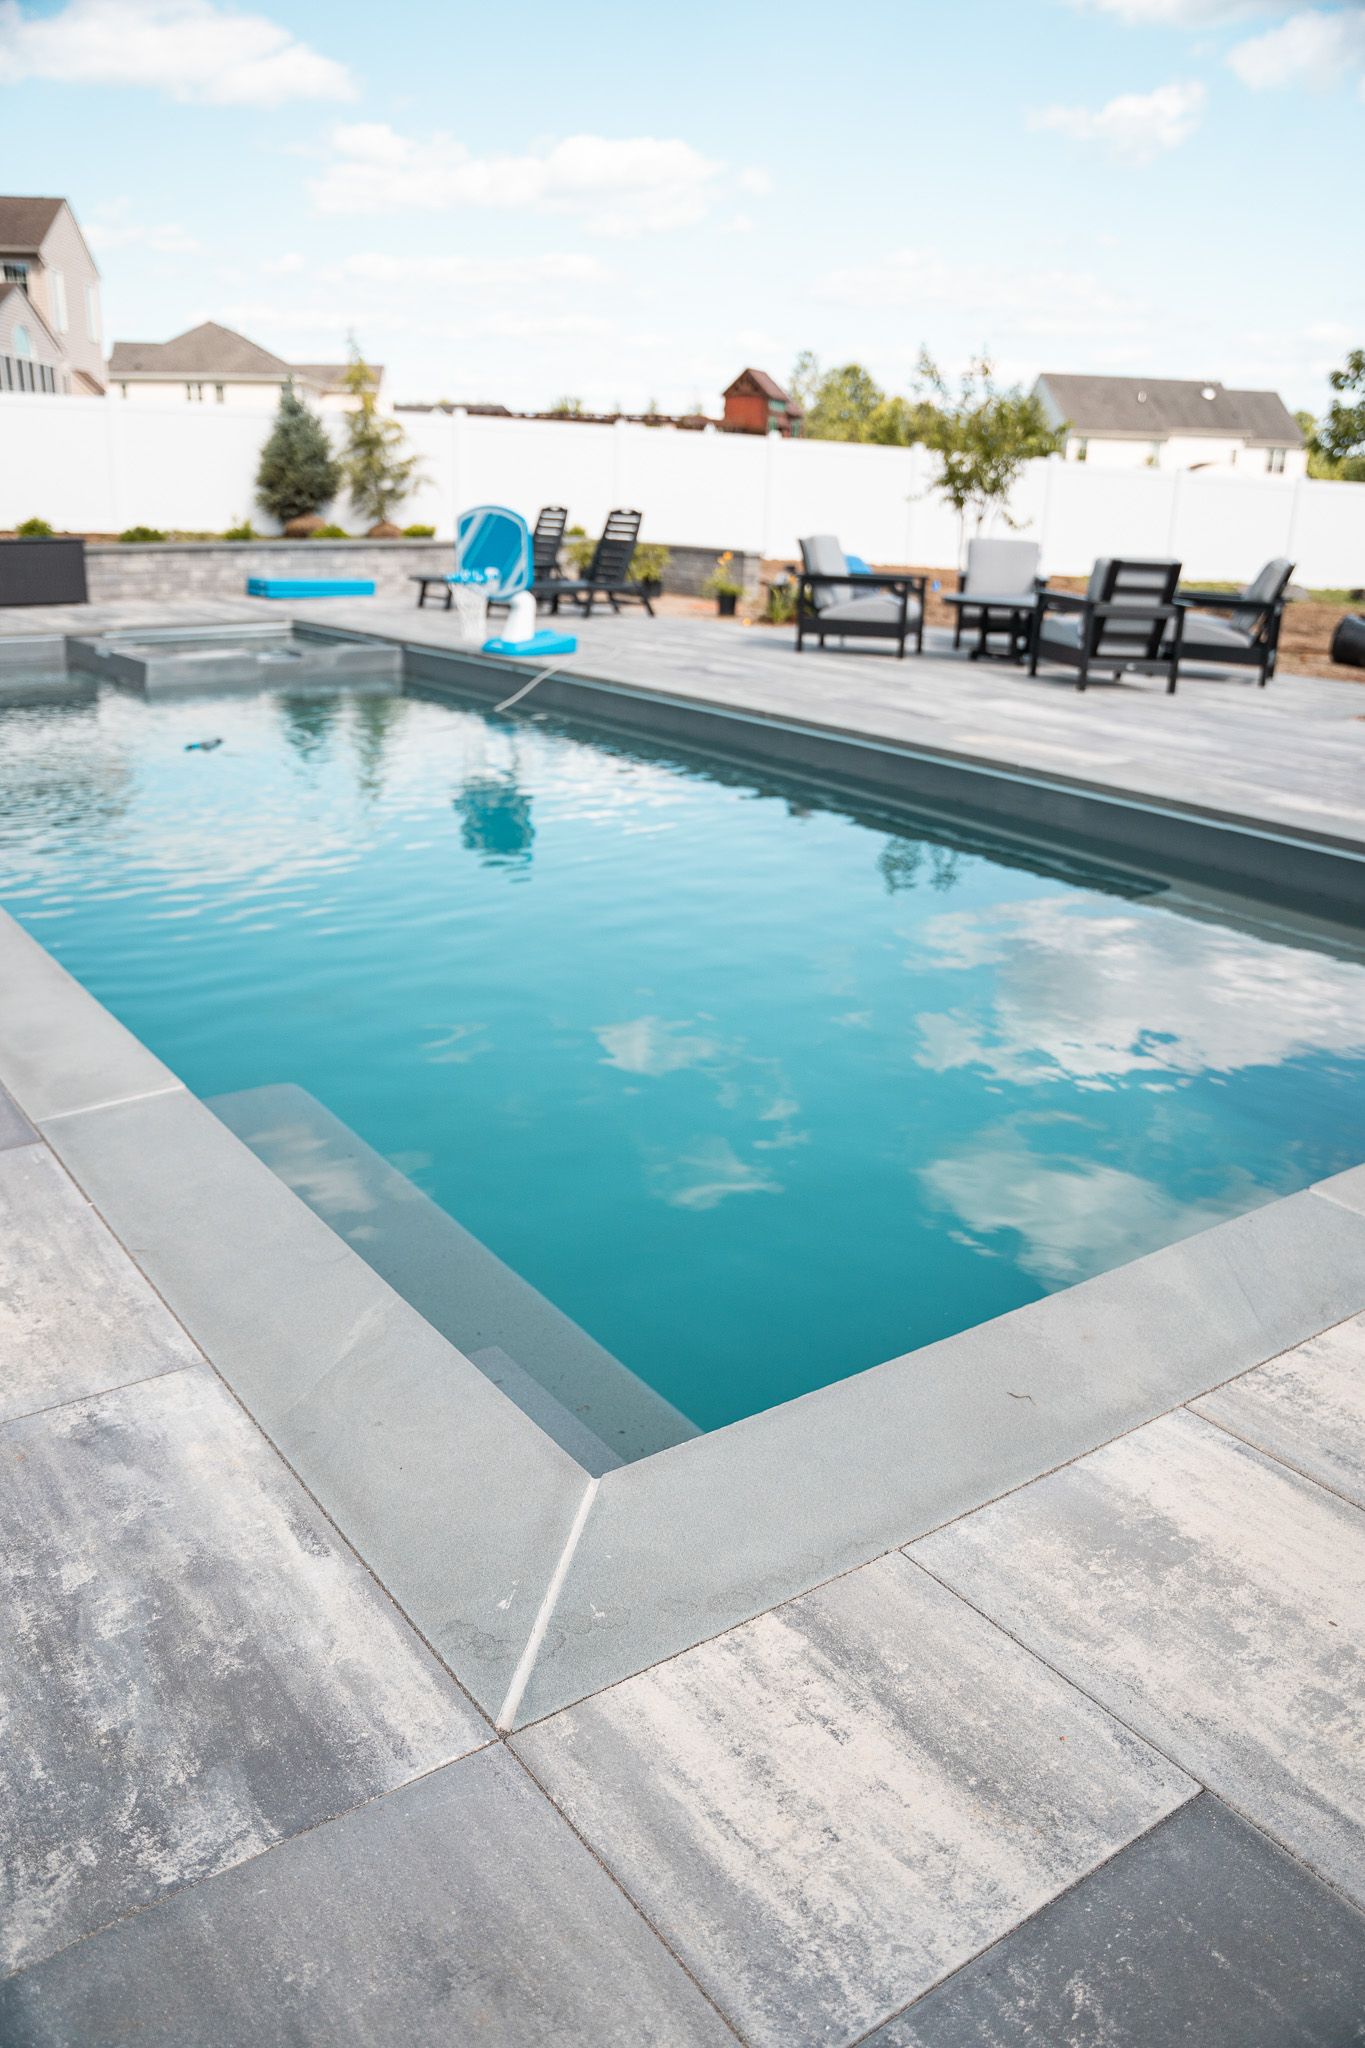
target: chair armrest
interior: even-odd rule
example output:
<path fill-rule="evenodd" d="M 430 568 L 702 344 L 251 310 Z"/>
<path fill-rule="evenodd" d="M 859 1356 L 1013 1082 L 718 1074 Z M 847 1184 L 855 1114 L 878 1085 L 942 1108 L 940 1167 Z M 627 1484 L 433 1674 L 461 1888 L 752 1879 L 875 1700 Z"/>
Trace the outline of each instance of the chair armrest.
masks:
<path fill-rule="evenodd" d="M 1260 614 L 1269 612 L 1284 602 L 1283 592 L 1277 599 L 1252 599 L 1219 592 L 1179 588 L 1175 595 L 1175 602 L 1187 608 L 1245 612 Z"/>
<path fill-rule="evenodd" d="M 1083 611 L 1093 602 L 1085 594 L 1055 590 L 1043 585 L 1038 592 L 1037 611 L 1039 615 L 1050 610 L 1078 612 Z"/>
<path fill-rule="evenodd" d="M 1139 622 L 1159 619 L 1170 620 L 1183 620 L 1185 607 L 1177 603 L 1159 604 L 1096 601 L 1089 604 L 1088 608 L 1094 616 L 1102 618 L 1120 617 Z"/>

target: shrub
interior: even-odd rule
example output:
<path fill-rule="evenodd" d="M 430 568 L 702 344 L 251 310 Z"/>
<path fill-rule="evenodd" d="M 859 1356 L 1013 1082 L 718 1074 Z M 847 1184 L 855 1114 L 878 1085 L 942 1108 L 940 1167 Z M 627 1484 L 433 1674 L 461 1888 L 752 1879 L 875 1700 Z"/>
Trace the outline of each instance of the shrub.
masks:
<path fill-rule="evenodd" d="M 764 616 L 769 623 L 783 625 L 790 623 L 795 617 L 797 606 L 797 588 L 792 581 L 784 578 L 769 584 Z"/>
<path fill-rule="evenodd" d="M 638 544 L 634 550 L 631 560 L 629 573 L 632 579 L 641 582 L 661 583 L 670 560 L 669 550 L 661 544 Z"/>
<path fill-rule="evenodd" d="M 568 528 L 565 539 L 565 550 L 576 575 L 582 578 L 591 566 L 596 544 L 592 538 L 586 535 L 582 527 L 578 525 Z"/>
<path fill-rule="evenodd" d="M 336 496 L 341 484 L 341 471 L 323 426 L 296 393 L 291 382 L 283 387 L 274 425 L 262 449 L 256 483 L 257 499 L 265 511 L 282 523 L 313 512 Z"/>
<path fill-rule="evenodd" d="M 325 523 L 314 530 L 308 537 L 313 540 L 349 539 L 351 537 L 344 528 L 334 523 Z"/>
<path fill-rule="evenodd" d="M 121 543 L 132 544 L 165 542 L 168 537 L 164 531 L 141 525 L 135 525 L 119 534 L 118 539 Z"/>
<path fill-rule="evenodd" d="M 223 531 L 221 538 L 228 541 L 250 541 L 259 538 L 251 522 L 247 519 Z"/>
<path fill-rule="evenodd" d="M 36 517 L 24 520 L 16 529 L 16 536 L 20 538 L 35 538 L 52 537 L 54 530 L 46 520 Z"/>
<path fill-rule="evenodd" d="M 402 529 L 403 537 L 417 539 L 433 538 L 435 534 L 435 525 L 417 524 L 411 524 Z"/>

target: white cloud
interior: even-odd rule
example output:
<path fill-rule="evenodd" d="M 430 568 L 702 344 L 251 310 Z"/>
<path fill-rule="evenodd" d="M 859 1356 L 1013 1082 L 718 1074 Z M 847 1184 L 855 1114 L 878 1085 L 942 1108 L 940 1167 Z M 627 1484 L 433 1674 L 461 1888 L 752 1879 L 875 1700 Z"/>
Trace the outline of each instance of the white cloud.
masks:
<path fill-rule="evenodd" d="M 1073 4 L 1084 10 L 1111 14 L 1132 25 L 1165 25 L 1187 28 L 1204 28 L 1264 11 L 1264 0 L 1073 0 Z"/>
<path fill-rule="evenodd" d="M 724 1137 L 701 1140 L 694 1149 L 658 1175 L 660 1197 L 671 1206 L 694 1211 L 709 1211 L 731 1196 L 758 1193 L 783 1193 L 783 1185 L 763 1168 L 741 1160 Z"/>
<path fill-rule="evenodd" d="M 595 1033 L 606 1055 L 603 1063 L 633 1074 L 655 1077 L 702 1064 L 714 1058 L 719 1048 L 714 1039 L 688 1034 L 685 1026 L 669 1023 L 655 1016 L 648 1015 L 624 1023 L 598 1028 Z"/>
<path fill-rule="evenodd" d="M 870 310 L 943 308 L 987 322 L 997 334 L 1006 325 L 1015 332 L 1035 336 L 1112 335 L 1118 327 L 1142 317 L 1142 307 L 1105 286 L 1091 273 L 1055 268 L 1010 269 L 999 265 L 980 265 L 949 258 L 931 247 L 898 250 L 873 262 L 848 266 L 827 274 L 814 288 L 818 299 L 844 307 Z"/>
<path fill-rule="evenodd" d="M 1186 141 L 1200 123 L 1207 97 L 1204 86 L 1196 81 L 1174 82 L 1144 94 L 1125 94 L 1114 98 L 1098 109 L 1055 105 L 1029 114 L 1029 128 L 1057 132 L 1079 141 L 1100 143 L 1119 159 L 1142 164 Z"/>
<path fill-rule="evenodd" d="M 538 153 L 479 157 L 454 136 L 441 132 L 424 139 L 401 135 L 383 122 L 344 125 L 333 133 L 334 159 L 311 186 L 320 211 L 353 215 L 409 210 L 450 211 L 463 207 L 579 214 L 588 232 L 621 236 L 690 225 L 703 218 L 722 188 L 722 166 L 679 139 L 570 136 Z"/>
<path fill-rule="evenodd" d="M 1332 11 L 1310 9 L 1298 12 L 1276 27 L 1236 45 L 1226 60 L 1241 82 L 1255 91 L 1299 84 L 1322 88 L 1338 84 L 1343 76 L 1365 66 L 1365 9 L 1355 6 Z"/>
<path fill-rule="evenodd" d="M 475 286 L 520 285 L 561 281 L 573 282 L 596 281 L 608 274 L 599 259 L 566 251 L 523 257 L 472 257 L 460 255 L 395 255 L 380 251 L 354 253 L 337 264 L 322 267 L 317 274 L 327 280 L 355 279 L 383 284 L 406 283 L 446 283 Z"/>
<path fill-rule="evenodd" d="M 203 0 L 74 0 L 51 15 L 26 14 L 17 0 L 0 0 L 0 84 L 39 80 L 59 83 L 150 87 L 178 100 L 273 108 L 291 100 L 352 98 L 356 90 L 344 66 L 301 43 L 290 31 L 261 15 L 231 12 Z"/>
<path fill-rule="evenodd" d="M 976 1066 L 998 1081 L 1027 1086 L 1066 1079 L 1083 1086 L 1105 1088 L 1121 1077 L 1141 1075 L 1172 1084 L 1207 1072 L 1224 1074 L 1318 1054 L 1357 1054 L 1365 1049 L 1365 968 L 1187 920 L 1116 909 L 1100 915 L 1061 898 L 1042 898 L 981 913 L 947 913 L 924 927 L 920 936 L 939 967 L 996 969 L 988 1006 L 919 1016 L 919 1064 L 934 1072 Z"/>
<path fill-rule="evenodd" d="M 1244 1170 L 1228 1169 L 1223 1190 L 1210 1199 L 1186 1203 L 1136 1174 L 1065 1148 L 1067 1119 L 1018 1118 L 986 1131 L 965 1148 L 922 1169 L 918 1178 L 932 1200 L 957 1216 L 977 1240 L 1008 1230 L 1021 1239 L 1015 1263 L 1047 1285 L 1068 1286 L 1219 1223 L 1278 1191 L 1260 1189 Z M 1026 1130 L 1055 1139 L 1042 1150 L 1030 1144 Z"/>
<path fill-rule="evenodd" d="M 100 251 L 139 246 L 161 255 L 184 255 L 198 252 L 203 244 L 177 223 L 151 223 L 137 220 L 132 214 L 131 202 L 124 198 L 108 201 L 100 211 L 84 222 L 84 231 L 92 246 Z"/>

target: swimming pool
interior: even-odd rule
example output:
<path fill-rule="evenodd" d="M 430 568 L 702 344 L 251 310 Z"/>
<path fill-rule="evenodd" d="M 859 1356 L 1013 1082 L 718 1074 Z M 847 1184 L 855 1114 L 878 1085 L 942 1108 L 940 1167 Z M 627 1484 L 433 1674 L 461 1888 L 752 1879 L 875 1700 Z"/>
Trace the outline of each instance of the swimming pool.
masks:
<path fill-rule="evenodd" d="M 1351 935 L 1308 935 L 1279 913 L 1227 922 L 1216 903 L 1060 847 L 1028 850 L 957 827 L 558 724 L 394 693 L 143 701 L 103 687 L 89 699 L 0 710 L 0 901 L 201 1096 L 298 1083 L 701 1429 L 711 1428 L 955 1332 L 1365 1158 L 1365 964 Z"/>

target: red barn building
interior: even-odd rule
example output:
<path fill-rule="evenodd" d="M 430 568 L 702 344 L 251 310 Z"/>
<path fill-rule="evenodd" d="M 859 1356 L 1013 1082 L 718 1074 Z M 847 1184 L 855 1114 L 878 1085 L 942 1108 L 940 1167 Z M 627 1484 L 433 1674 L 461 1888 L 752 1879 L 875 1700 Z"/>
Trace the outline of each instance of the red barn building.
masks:
<path fill-rule="evenodd" d="M 798 433 L 803 416 L 801 410 L 775 380 L 761 370 L 746 367 L 724 392 L 723 427 L 725 431 L 754 434 L 776 433 L 786 438 Z"/>

